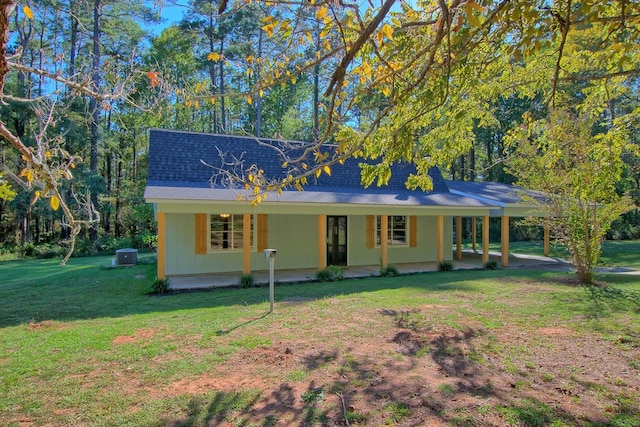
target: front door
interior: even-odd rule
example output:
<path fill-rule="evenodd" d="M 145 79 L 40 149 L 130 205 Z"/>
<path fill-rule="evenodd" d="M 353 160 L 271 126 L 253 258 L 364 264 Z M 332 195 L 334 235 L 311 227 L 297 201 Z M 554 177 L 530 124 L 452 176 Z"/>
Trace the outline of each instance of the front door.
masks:
<path fill-rule="evenodd" d="M 327 265 L 332 265 L 347 266 L 347 216 L 327 216 Z"/>

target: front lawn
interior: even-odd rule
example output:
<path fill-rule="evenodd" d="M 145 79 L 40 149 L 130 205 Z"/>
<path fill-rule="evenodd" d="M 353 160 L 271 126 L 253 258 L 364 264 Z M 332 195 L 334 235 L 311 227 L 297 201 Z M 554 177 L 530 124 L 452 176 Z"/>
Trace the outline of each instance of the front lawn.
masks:
<path fill-rule="evenodd" d="M 142 265 L 126 268 L 108 269 L 109 258 L 72 259 L 69 266 L 59 267 L 42 260 L 0 263 L 0 425 L 258 426 L 277 425 L 393 425 L 640 426 L 640 275 L 597 275 L 597 280 L 608 287 L 578 287 L 570 273 L 517 270 L 462 271 L 278 286 L 274 313 L 268 314 L 268 288 L 227 289 L 162 296 L 147 295 L 155 276 L 155 266 L 142 256 Z"/>

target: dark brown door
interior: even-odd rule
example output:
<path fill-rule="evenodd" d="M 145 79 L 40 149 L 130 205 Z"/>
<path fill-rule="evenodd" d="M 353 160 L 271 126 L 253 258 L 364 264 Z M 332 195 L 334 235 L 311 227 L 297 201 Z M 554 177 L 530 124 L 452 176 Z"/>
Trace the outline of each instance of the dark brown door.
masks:
<path fill-rule="evenodd" d="M 347 266 L 347 216 L 327 216 L 327 265 L 332 265 Z"/>

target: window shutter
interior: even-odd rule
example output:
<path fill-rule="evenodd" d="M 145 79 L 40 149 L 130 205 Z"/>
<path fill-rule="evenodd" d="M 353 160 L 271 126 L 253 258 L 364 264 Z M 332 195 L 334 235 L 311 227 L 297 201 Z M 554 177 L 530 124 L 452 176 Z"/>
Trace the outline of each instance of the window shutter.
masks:
<path fill-rule="evenodd" d="M 207 254 L 207 242 L 208 238 L 207 225 L 207 214 L 195 214 L 195 254 Z"/>
<path fill-rule="evenodd" d="M 258 236 L 257 249 L 259 252 L 263 251 L 268 248 L 268 216 L 265 214 L 257 214 L 258 230 Z"/>
<path fill-rule="evenodd" d="M 369 214 L 366 218 L 366 248 L 370 249 L 375 247 L 375 216 Z"/>
<path fill-rule="evenodd" d="M 417 245 L 417 216 L 410 216 L 409 219 L 409 234 L 410 232 L 409 241 L 409 246 L 412 247 L 416 247 Z"/>

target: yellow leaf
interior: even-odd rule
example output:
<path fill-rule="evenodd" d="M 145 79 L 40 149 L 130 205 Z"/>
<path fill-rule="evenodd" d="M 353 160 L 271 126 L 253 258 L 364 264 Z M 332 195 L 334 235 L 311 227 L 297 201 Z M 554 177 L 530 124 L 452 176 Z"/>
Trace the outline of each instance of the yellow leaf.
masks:
<path fill-rule="evenodd" d="M 296 75 L 293 75 L 291 79 L 292 84 L 294 84 L 295 85 L 297 81 L 297 79 Z"/>
<path fill-rule="evenodd" d="M 301 166 L 303 170 L 307 170 L 308 168 L 307 164 L 305 163 L 301 163 Z"/>
<path fill-rule="evenodd" d="M 210 103 L 211 105 L 215 105 L 216 101 L 216 98 L 215 97 L 211 97 L 210 99 Z"/>
<path fill-rule="evenodd" d="M 219 61 L 222 57 L 222 55 L 218 53 L 214 52 L 210 52 L 207 56 L 207 60 L 215 62 Z"/>
<path fill-rule="evenodd" d="M 276 24 L 275 23 L 271 23 L 262 27 L 262 30 L 266 32 L 269 37 L 272 37 L 275 29 Z"/>
<path fill-rule="evenodd" d="M 329 166 L 325 165 L 323 168 L 323 170 L 327 175 L 331 175 L 331 170 Z"/>
<path fill-rule="evenodd" d="M 262 98 L 264 97 L 264 92 L 261 88 L 259 91 L 259 95 L 261 99 Z"/>
<path fill-rule="evenodd" d="M 327 15 L 328 11 L 327 7 L 324 7 L 317 9 L 315 14 L 316 18 L 316 19 L 320 20 L 324 18 Z"/>
<path fill-rule="evenodd" d="M 34 15 L 30 7 L 26 5 L 23 7 L 23 11 L 27 18 L 31 20 L 34 19 Z"/>
<path fill-rule="evenodd" d="M 480 22 L 479 18 L 473 14 L 473 7 L 469 2 L 465 4 L 465 8 L 467 16 L 467 18 L 471 26 L 478 27 L 481 25 Z"/>
<path fill-rule="evenodd" d="M 247 97 L 247 101 L 249 105 L 252 105 L 252 97 L 248 96 L 250 97 Z"/>
<path fill-rule="evenodd" d="M 51 153 L 50 151 L 46 151 L 45 153 L 45 157 L 48 159 L 52 158 L 51 157 Z"/>
<path fill-rule="evenodd" d="M 267 24 L 268 23 L 274 20 L 274 17 L 272 16 L 268 16 L 262 19 L 263 23 Z"/>
<path fill-rule="evenodd" d="M 56 211 L 58 210 L 60 203 L 60 201 L 58 197 L 54 195 L 50 197 L 50 205 L 53 210 Z"/>
<path fill-rule="evenodd" d="M 321 169 L 317 169 L 315 172 L 315 174 L 316 178 L 320 177 L 320 176 L 322 172 L 322 170 Z"/>
<path fill-rule="evenodd" d="M 253 55 L 249 55 L 248 57 L 247 55 L 246 61 L 250 63 L 254 61 L 254 57 Z"/>
<path fill-rule="evenodd" d="M 384 36 L 391 40 L 393 40 L 393 33 L 394 31 L 392 27 L 388 23 L 384 25 L 380 31 Z"/>
<path fill-rule="evenodd" d="M 309 43 L 311 44 L 313 43 L 313 39 L 311 34 L 308 30 L 306 33 L 305 31 L 305 36 Z"/>
<path fill-rule="evenodd" d="M 479 12 L 483 12 L 487 9 L 486 8 L 480 5 L 473 0 L 468 0 L 467 5 Z"/>

